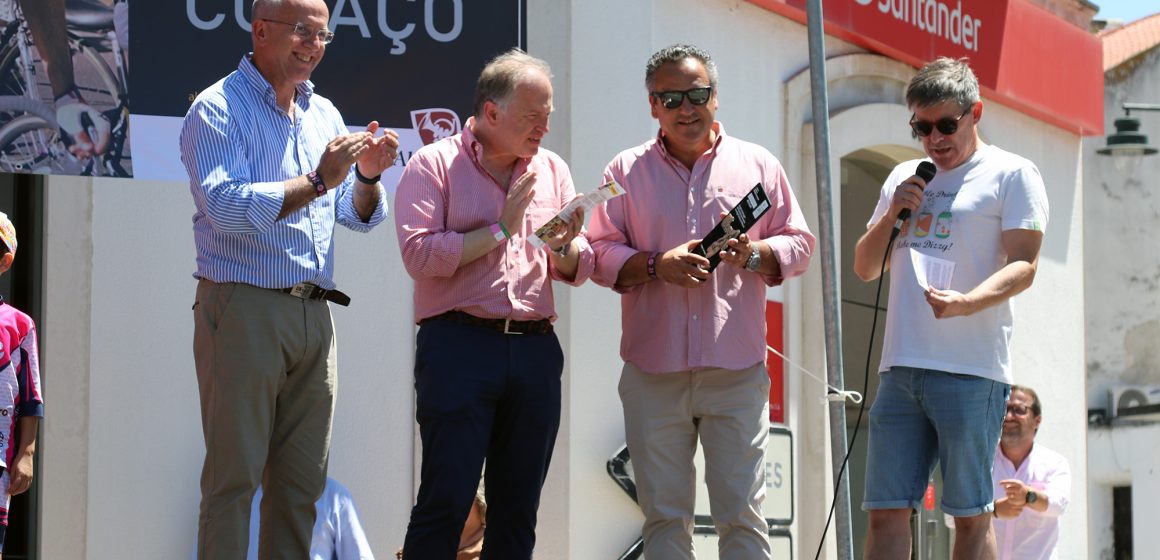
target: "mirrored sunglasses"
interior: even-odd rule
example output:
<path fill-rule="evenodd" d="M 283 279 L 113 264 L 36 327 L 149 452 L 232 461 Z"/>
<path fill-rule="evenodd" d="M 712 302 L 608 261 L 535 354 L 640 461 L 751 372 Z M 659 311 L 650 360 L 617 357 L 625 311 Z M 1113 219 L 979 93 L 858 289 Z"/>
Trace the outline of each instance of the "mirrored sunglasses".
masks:
<path fill-rule="evenodd" d="M 683 102 L 683 99 L 687 97 L 692 105 L 698 106 L 705 105 L 711 97 L 712 87 L 705 87 L 695 88 L 683 91 L 673 91 L 651 92 L 652 96 L 660 101 L 663 107 L 667 109 L 674 109 L 680 107 Z"/>
<path fill-rule="evenodd" d="M 964 110 L 958 117 L 954 118 L 949 117 L 943 118 L 934 123 L 928 121 L 916 120 L 912 113 L 912 118 L 909 123 L 913 133 L 919 137 L 925 137 L 931 134 L 935 127 L 943 135 L 952 135 L 957 131 L 959 122 L 966 114 L 972 110 L 973 105 Z"/>

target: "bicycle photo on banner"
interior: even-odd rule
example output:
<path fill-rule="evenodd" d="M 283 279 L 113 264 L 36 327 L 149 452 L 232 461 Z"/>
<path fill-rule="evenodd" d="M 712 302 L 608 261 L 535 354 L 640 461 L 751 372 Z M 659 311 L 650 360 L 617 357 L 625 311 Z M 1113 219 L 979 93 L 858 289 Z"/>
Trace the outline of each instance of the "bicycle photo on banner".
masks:
<path fill-rule="evenodd" d="M 128 47 L 128 0 L 0 0 L 0 145 L 0 172 L 131 177 L 133 173 L 129 146 Z"/>

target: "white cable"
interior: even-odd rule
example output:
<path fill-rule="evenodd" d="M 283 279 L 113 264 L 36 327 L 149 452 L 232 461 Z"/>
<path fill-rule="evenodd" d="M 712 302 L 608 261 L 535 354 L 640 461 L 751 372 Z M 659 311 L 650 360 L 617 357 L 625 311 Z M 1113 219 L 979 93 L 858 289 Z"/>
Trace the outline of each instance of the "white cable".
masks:
<path fill-rule="evenodd" d="M 862 402 L 863 397 L 858 391 L 849 391 L 841 390 L 829 384 L 818 376 L 793 361 L 777 350 L 767 345 L 767 350 L 777 355 L 794 367 L 828 388 L 828 391 L 824 401 L 837 402 L 848 400 L 857 405 Z"/>

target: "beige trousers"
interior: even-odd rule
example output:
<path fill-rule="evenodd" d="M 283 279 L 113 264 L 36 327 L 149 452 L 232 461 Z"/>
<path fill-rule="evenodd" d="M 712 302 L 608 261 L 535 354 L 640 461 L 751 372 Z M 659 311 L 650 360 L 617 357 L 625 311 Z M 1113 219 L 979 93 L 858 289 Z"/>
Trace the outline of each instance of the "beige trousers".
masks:
<path fill-rule="evenodd" d="M 310 301 L 251 285 L 200 280 L 194 306 L 194 352 L 199 388 L 206 454 L 202 472 L 197 554 L 199 559 L 226 560 L 246 558 L 251 500 L 260 482 L 264 489 L 260 512 L 259 559 L 308 558 L 316 502 L 325 486 L 330 434 L 336 393 L 336 350 L 333 323 L 326 301 Z"/>
<path fill-rule="evenodd" d="M 705 481 L 709 495 L 709 507 L 719 538 L 719 558 L 723 560 L 753 560 L 770 558 L 768 528 L 762 510 L 766 485 L 764 452 L 769 432 L 768 408 L 770 381 L 763 363 L 741 371 L 716 369 L 648 375 L 631 363 L 625 363 L 619 387 L 624 413 L 627 445 L 630 453 L 640 506 L 644 513 L 644 557 L 648 560 L 669 560 L 694 559 L 692 536 L 697 475 L 693 460 L 699 438 L 705 455 Z"/>

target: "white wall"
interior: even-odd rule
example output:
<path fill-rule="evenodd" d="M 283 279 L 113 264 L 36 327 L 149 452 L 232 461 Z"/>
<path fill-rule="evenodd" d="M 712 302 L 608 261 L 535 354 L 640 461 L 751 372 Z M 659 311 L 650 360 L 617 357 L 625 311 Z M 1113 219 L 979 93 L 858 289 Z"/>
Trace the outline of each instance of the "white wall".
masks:
<path fill-rule="evenodd" d="M 1160 304 L 1160 253 L 1153 242 L 1160 234 L 1160 157 L 1154 155 L 1127 161 L 1094 154 L 1106 144 L 1104 137 L 1093 137 L 1087 143 L 1084 151 L 1087 219 L 1092 226 L 1084 240 L 1089 263 L 1086 272 L 1085 304 L 1087 309 L 1087 364 L 1090 388 L 1088 406 L 1105 407 L 1108 387 L 1118 384 L 1160 384 Z M 1160 49 L 1152 49 L 1122 82 L 1108 76 L 1105 91 L 1105 122 L 1108 133 L 1114 132 L 1113 120 L 1125 116 L 1120 104 L 1127 102 L 1160 103 Z M 1160 138 L 1160 112 L 1135 112 L 1132 117 L 1140 119 L 1142 132 L 1148 134 L 1154 148 Z"/>
<path fill-rule="evenodd" d="M 192 550 L 196 527 L 199 473 L 204 450 L 191 348 L 194 252 L 191 229 L 192 201 L 185 184 L 51 178 L 47 193 L 48 233 L 45 246 L 48 260 L 44 375 L 49 414 L 45 423 L 43 539 L 44 558 L 180 558 Z M 330 465 L 332 476 L 344 482 L 356 496 L 373 548 L 386 558 L 401 543 L 411 503 L 412 427 L 410 284 L 400 266 L 392 223 L 385 223 L 367 236 L 342 230 L 337 236 L 336 278 L 355 301 L 350 308 L 333 307 L 339 339 L 340 382 Z"/>
<path fill-rule="evenodd" d="M 1160 385 L 1160 273 L 1160 252 L 1154 244 L 1160 233 L 1160 156 L 1125 159 L 1097 155 L 1094 151 L 1106 145 L 1104 136 L 1087 139 L 1083 153 L 1085 168 L 1084 212 L 1089 228 L 1084 232 L 1086 333 L 1087 407 L 1107 408 L 1109 388 L 1119 385 Z M 1160 547 L 1154 528 L 1160 520 L 1151 505 L 1160 494 L 1155 469 L 1160 460 L 1155 444 L 1158 428 L 1147 429 L 1116 424 L 1089 432 L 1092 506 L 1089 515 L 1092 539 L 1089 549 L 1091 558 L 1111 558 L 1114 545 L 1111 530 L 1113 486 L 1133 485 L 1133 534 L 1136 554 Z M 1154 49 L 1134 63 L 1125 64 L 1116 72 L 1107 73 L 1105 89 L 1105 127 L 1109 134 L 1115 132 L 1114 120 L 1125 116 L 1121 106 L 1124 102 L 1160 103 L 1160 49 Z M 1160 135 L 1160 112 L 1138 112 L 1133 114 L 1154 148 Z"/>

